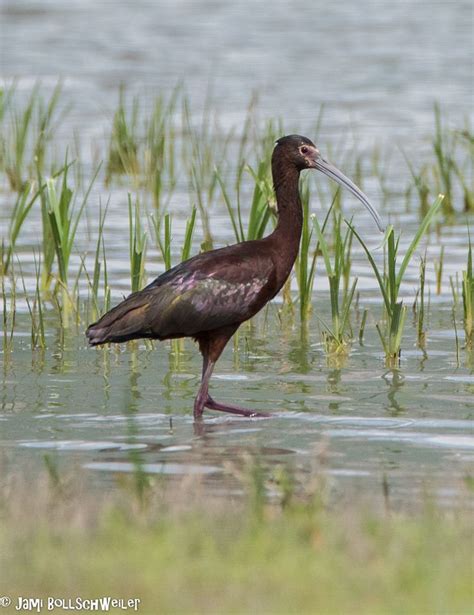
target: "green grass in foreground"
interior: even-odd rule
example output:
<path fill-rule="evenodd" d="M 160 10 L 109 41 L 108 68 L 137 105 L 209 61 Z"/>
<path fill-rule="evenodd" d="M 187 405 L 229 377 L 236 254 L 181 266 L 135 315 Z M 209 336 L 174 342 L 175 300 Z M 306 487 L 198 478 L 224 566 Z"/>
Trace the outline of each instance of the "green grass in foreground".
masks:
<path fill-rule="evenodd" d="M 89 491 L 79 486 L 57 490 L 37 482 L 34 489 L 23 490 L 15 479 L 2 493 L 0 535 L 1 593 L 11 597 L 14 605 L 18 596 L 61 596 L 66 598 L 108 596 L 141 599 L 140 614 L 173 613 L 378 613 L 470 613 L 473 605 L 473 539 L 471 518 L 465 513 L 442 513 L 427 503 L 423 512 L 410 514 L 370 514 L 366 505 L 356 503 L 331 511 L 321 504 L 321 497 L 283 498 L 280 503 L 271 505 L 252 495 L 247 499 L 214 499 L 203 493 L 193 478 L 167 494 L 166 489 L 142 493 L 141 504 L 132 490 L 117 497 L 103 496 L 93 499 Z"/>

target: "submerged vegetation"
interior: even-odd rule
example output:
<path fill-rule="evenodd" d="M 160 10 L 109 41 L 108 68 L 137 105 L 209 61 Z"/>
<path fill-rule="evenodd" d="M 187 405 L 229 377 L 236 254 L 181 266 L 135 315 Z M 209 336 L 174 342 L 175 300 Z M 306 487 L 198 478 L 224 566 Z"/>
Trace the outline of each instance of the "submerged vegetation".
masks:
<path fill-rule="evenodd" d="M 275 221 L 275 203 L 271 178 L 270 157 L 274 140 L 285 131 L 281 122 L 269 122 L 262 128 L 255 119 L 255 101 L 251 102 L 242 133 L 222 127 L 209 102 L 198 122 L 182 89 L 178 87 L 167 99 L 159 96 L 147 112 L 121 88 L 118 106 L 113 116 L 104 173 L 97 169 L 84 184 L 84 163 L 77 157 L 72 160 L 66 149 L 61 155 L 51 146 L 55 131 L 66 110 L 59 85 L 48 99 L 38 85 L 20 104 L 14 84 L 1 95 L 0 171 L 3 175 L 6 206 L 11 201 L 9 222 L 2 237 L 1 259 L 4 351 L 14 345 L 17 299 L 24 299 L 31 319 L 32 347 L 45 344 L 44 317 L 56 313 L 63 327 L 85 323 L 111 305 L 110 267 L 107 263 L 109 197 L 106 208 L 97 205 L 97 192 L 108 189 L 128 200 L 129 258 L 130 290 L 136 291 L 146 283 L 145 251 L 157 250 L 165 269 L 172 266 L 173 257 L 185 259 L 198 249 L 206 250 L 215 246 L 214 213 L 225 214 L 236 241 L 260 238 L 270 231 Z M 300 251 L 295 268 L 296 290 L 288 282 L 283 293 L 283 307 L 294 319 L 296 304 L 303 329 L 312 311 L 315 280 L 326 276 L 329 292 L 330 322 L 319 317 L 322 345 L 328 355 L 347 359 L 357 324 L 359 341 L 372 324 L 371 311 L 365 308 L 360 320 L 359 303 L 364 298 L 351 271 L 356 236 L 379 287 L 384 312 L 375 324 L 388 366 L 397 366 L 404 346 L 403 336 L 407 307 L 401 295 L 406 271 L 423 237 L 439 225 L 441 212 L 445 223 L 472 210 L 472 135 L 469 129 L 449 130 L 438 106 L 434 109 L 433 162 L 418 171 L 404 153 L 412 183 L 401 190 L 409 208 L 418 207 L 423 218 L 404 254 L 400 254 L 400 235 L 391 226 L 383 242 L 383 253 L 372 250 L 356 219 L 344 222 L 340 203 L 347 196 L 335 189 L 328 195 L 318 184 L 317 196 L 309 178 L 302 180 L 302 198 L 305 215 Z M 451 286 L 463 307 L 462 326 L 466 350 L 472 349 L 473 327 L 472 249 L 457 290 L 452 279 Z M 431 263 L 425 259 L 422 278 L 415 292 L 420 298 L 417 326 L 418 346 L 425 348 L 427 344 L 424 292 Z M 177 198 L 183 220 L 183 193 L 189 193 L 190 207 L 182 238 L 182 245 L 178 245 L 172 224 L 171 202 Z M 33 270 L 20 259 L 22 233 L 28 224 L 38 227 Z M 382 189 L 384 202 L 393 198 L 388 185 L 386 161 L 379 150 L 373 152 L 373 176 Z M 343 156 L 355 160 L 353 173 L 357 182 L 364 183 L 360 153 L 348 151 Z M 444 246 L 434 266 L 437 293 L 441 293 L 444 253 Z M 323 207 L 319 220 L 309 213 L 316 196 Z M 321 128 L 323 108 L 314 127 L 316 134 Z M 430 207 L 431 195 L 442 192 Z M 418 196 L 418 204 L 412 198 L 412 188 Z M 396 261 L 403 257 L 397 272 Z M 324 148 L 331 153 L 331 143 Z"/>

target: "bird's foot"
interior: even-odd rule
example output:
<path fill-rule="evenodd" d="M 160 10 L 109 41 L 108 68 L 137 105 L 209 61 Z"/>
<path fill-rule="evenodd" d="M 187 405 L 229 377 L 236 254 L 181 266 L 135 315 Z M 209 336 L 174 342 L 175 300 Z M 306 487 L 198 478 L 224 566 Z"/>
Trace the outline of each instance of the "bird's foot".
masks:
<path fill-rule="evenodd" d="M 224 404 L 220 402 L 215 401 L 212 397 L 208 396 L 204 404 L 206 408 L 213 410 L 226 412 L 234 414 L 241 416 L 252 418 L 268 418 L 272 416 L 267 413 L 263 413 L 253 410 L 230 404 Z"/>

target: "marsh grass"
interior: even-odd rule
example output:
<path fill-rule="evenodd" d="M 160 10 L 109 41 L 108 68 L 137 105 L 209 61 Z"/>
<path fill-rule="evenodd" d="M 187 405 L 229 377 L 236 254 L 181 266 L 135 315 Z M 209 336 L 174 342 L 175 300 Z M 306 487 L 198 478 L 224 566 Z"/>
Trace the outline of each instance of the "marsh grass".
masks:
<path fill-rule="evenodd" d="M 145 274 L 145 259 L 147 239 L 146 231 L 144 231 L 141 219 L 141 212 L 140 203 L 137 196 L 132 203 L 132 197 L 129 192 L 128 197 L 129 229 L 129 253 L 130 263 L 131 291 L 135 292 L 139 290 L 144 286 Z"/>
<path fill-rule="evenodd" d="M 467 349 L 472 350 L 474 347 L 474 283 L 473 264 L 471 239 L 469 235 L 469 244 L 466 268 L 462 273 L 462 292 L 463 314 L 463 322 L 465 334 L 465 344 Z"/>
<path fill-rule="evenodd" d="M 3 93 L 1 105 L 0 119 L 2 123 L 2 132 L 0 138 L 0 166 L 6 174 L 11 190 L 17 192 L 22 192 L 27 182 L 33 179 L 38 169 L 42 174 L 45 170 L 47 144 L 52 141 L 56 131 L 69 109 L 65 107 L 60 114 L 58 109 L 62 91 L 62 86 L 59 81 L 48 99 L 44 99 L 39 82 L 35 85 L 26 101 L 19 104 L 15 83 L 11 84 Z"/>
<path fill-rule="evenodd" d="M 44 204 L 49 224 L 50 234 L 57 264 L 57 283 L 61 290 L 62 301 L 63 325 L 68 327 L 69 319 L 69 309 L 75 301 L 77 285 L 77 278 L 71 294 L 69 287 L 69 271 L 70 261 L 73 250 L 77 229 L 88 198 L 99 169 L 95 171 L 79 206 L 75 206 L 76 195 L 68 182 L 68 173 L 70 166 L 66 160 L 62 176 L 59 181 L 54 178 L 47 179 L 44 194 Z M 48 248 L 45 255 L 51 267 L 50 247 Z"/>
<path fill-rule="evenodd" d="M 367 256 L 375 275 L 383 298 L 385 311 L 384 322 L 375 324 L 385 353 L 386 366 L 395 367 L 399 365 L 402 338 L 406 315 L 406 307 L 399 298 L 400 286 L 402 282 L 407 268 L 422 238 L 437 214 L 443 201 L 443 195 L 439 195 L 426 214 L 408 248 L 398 270 L 396 268 L 400 237 L 396 237 L 393 227 L 389 228 L 386 235 L 386 249 L 384 263 L 384 268 L 381 272 L 369 249 L 350 222 L 346 222 L 355 235 Z"/>
<path fill-rule="evenodd" d="M 443 211 L 446 215 L 451 215 L 454 213 L 453 194 L 453 177 L 455 169 L 455 164 L 454 160 L 455 154 L 455 142 L 453 133 L 446 130 L 443 124 L 440 106 L 436 103 L 434 108 L 435 124 L 435 132 L 432 145 L 435 156 L 436 164 L 433 169 L 433 172 L 437 186 L 439 187 L 438 192 L 444 194 Z"/>
<path fill-rule="evenodd" d="M 2 264 L 0 274 L 3 275 L 7 274 L 15 248 L 17 239 L 21 229 L 30 211 L 43 188 L 36 190 L 31 184 L 27 182 L 17 196 L 11 215 L 8 234 L 8 247 L 2 250 Z"/>
<path fill-rule="evenodd" d="M 215 170 L 216 179 L 220 187 L 234 233 L 237 242 L 263 238 L 273 211 L 276 212 L 276 205 L 271 178 L 270 167 L 268 160 L 262 160 L 255 171 L 251 166 L 242 166 L 238 169 L 236 190 L 237 198 L 237 207 L 233 207 L 224 181 L 218 169 Z M 240 194 L 244 171 L 250 174 L 254 182 L 254 187 L 247 220 L 243 219 L 240 203 Z"/>
<path fill-rule="evenodd" d="M 161 95 L 155 100 L 151 116 L 145 119 L 145 141 L 143 159 L 143 163 L 145 179 L 145 184 L 152 195 L 155 210 L 160 211 L 168 205 L 177 182 L 175 167 L 176 129 L 173 123 L 173 118 L 181 89 L 176 87 L 167 103 Z M 168 194 L 164 200 L 165 189 Z"/>
<path fill-rule="evenodd" d="M 417 343 L 420 348 L 424 350 L 426 348 L 425 309 L 425 293 L 426 271 L 426 254 L 420 260 L 420 264 L 419 268 L 420 276 L 420 286 L 417 292 L 414 307 L 416 324 L 417 338 Z"/>
<path fill-rule="evenodd" d="M 125 90 L 121 85 L 119 93 L 119 100 L 117 108 L 114 114 L 107 161 L 105 180 L 106 184 L 110 183 L 112 176 L 126 174 L 135 177 L 139 175 L 139 168 L 138 149 L 139 145 L 138 128 L 139 100 L 136 96 L 132 102 L 130 111 L 128 111 L 126 103 Z"/>
<path fill-rule="evenodd" d="M 313 217 L 310 213 L 310 196 L 308 184 L 302 184 L 301 192 L 303 211 L 303 223 L 302 234 L 299 253 L 295 265 L 295 269 L 298 288 L 300 315 L 300 319 L 301 323 L 306 323 L 312 311 L 312 295 L 316 270 L 316 264 L 319 251 L 319 244 L 317 241 L 316 246 L 312 246 L 313 228 L 312 221 Z M 322 232 L 324 233 L 328 221 L 331 207 L 325 217 L 322 227 Z"/>
<path fill-rule="evenodd" d="M 25 280 L 19 259 L 18 260 L 18 266 L 20 273 L 24 295 L 31 321 L 31 347 L 33 350 L 38 349 L 44 350 L 46 347 L 46 342 L 41 291 L 41 261 L 37 259 L 35 254 L 34 264 L 35 266 L 35 290 L 32 298 L 31 298 L 26 286 Z"/>
<path fill-rule="evenodd" d="M 3 333 L 2 337 L 3 343 L 3 354 L 6 359 L 13 349 L 13 339 L 16 320 L 16 280 L 14 268 L 12 267 L 8 277 L 8 288 L 6 282 L 6 276 L 0 276 L 1 280 L 2 304 L 2 325 Z"/>
<path fill-rule="evenodd" d="M 176 186 L 190 193 L 192 231 L 186 230 L 180 252 L 183 259 L 191 255 L 192 240 L 201 224 L 201 250 L 213 248 L 213 215 L 216 204 L 224 204 L 236 241 L 262 238 L 272 227 L 276 206 L 271 177 L 270 159 L 275 139 L 285 131 L 279 119 L 260 123 L 256 114 L 256 101 L 252 98 L 242 130 L 223 128 L 209 98 L 201 115 L 194 114 L 183 88 L 178 87 L 168 97 L 158 96 L 149 111 L 145 111 L 138 98 L 129 98 L 122 87 L 112 125 L 105 175 L 106 184 L 118 177 L 130 182 L 140 202 L 129 204 L 131 286 L 133 291 L 143 286 L 146 239 L 140 215 L 153 211 L 151 231 L 162 254 L 166 267 L 171 266 L 171 217 L 166 218 Z M 111 288 L 108 281 L 104 239 L 104 219 L 90 215 L 91 208 L 86 202 L 92 183 L 82 190 L 84 170 L 79 160 L 61 167 L 52 163 L 53 172 L 46 173 L 45 168 L 51 157 L 50 147 L 64 107 L 59 84 L 49 98 L 44 97 L 38 85 L 23 103 L 19 103 L 14 84 L 0 95 L 0 119 L 3 129 L 0 156 L 0 168 L 16 189 L 8 230 L 2 239 L 1 260 L 2 275 L 7 274 L 24 227 L 32 221 L 37 222 L 38 204 L 41 211 L 42 233 L 38 235 L 42 244 L 40 295 L 62 311 L 58 315 L 66 325 L 69 319 L 60 304 L 72 304 L 78 318 L 81 308 L 81 288 L 86 287 L 93 314 L 97 315 L 110 305 Z M 472 131 L 468 125 L 464 130 L 450 131 L 438 106 L 435 110 L 434 162 L 418 171 L 406 160 L 413 180 L 406 190 L 416 187 L 422 213 L 427 209 L 427 200 L 434 187 L 448 186 L 453 201 L 462 192 L 466 210 L 472 208 L 472 189 L 469 179 L 474 164 Z M 283 289 L 283 308 L 292 322 L 298 305 L 301 324 L 305 325 L 311 312 L 317 258 L 322 252 L 310 215 L 310 204 L 317 194 L 324 206 L 326 196 L 319 181 L 316 192 L 303 180 L 301 190 L 305 214 L 302 240 L 295 268 L 298 293 L 293 297 L 290 280 Z M 350 266 L 352 234 L 341 261 L 336 253 L 342 242 L 326 236 L 325 270 L 330 282 L 331 322 L 324 329 L 327 350 L 330 339 L 339 341 L 351 338 L 350 318 L 355 288 L 347 287 L 348 273 L 338 269 L 339 265 Z M 389 318 L 377 324 L 387 356 L 396 356 L 405 315 L 404 307 L 394 300 L 394 291 L 385 286 L 390 306 Z M 353 166 L 355 179 L 363 186 L 364 170 L 360 153 L 342 140 L 327 146 L 329 156 Z M 390 157 L 377 148 L 372 156 L 372 174 L 381 187 L 385 200 L 391 197 L 389 177 Z M 92 248 L 92 256 L 77 254 L 74 239 L 78 226 L 85 219 L 90 237 L 98 235 L 98 241 Z M 397 258 L 398 242 L 393 236 L 387 240 L 388 256 L 385 281 L 390 279 L 390 262 Z M 442 289 L 444 248 L 434 266 L 439 294 Z M 332 211 L 340 213 L 342 206 L 341 191 L 331 190 L 333 197 Z M 74 255 L 82 262 L 74 281 L 70 280 L 70 262 Z M 363 337 L 367 322 L 366 316 L 359 329 L 359 337 Z M 320 131 L 322 108 L 316 122 L 315 133 Z M 74 207 L 80 193 L 86 195 L 85 200 Z M 340 280 L 340 296 L 336 299 L 337 276 Z M 325 235 L 324 220 L 320 231 Z"/>
<path fill-rule="evenodd" d="M 464 200 L 464 208 L 465 212 L 470 213 L 474 212 L 474 188 L 472 180 L 474 176 L 474 134 L 468 125 L 464 130 L 455 132 L 457 141 L 464 154 L 463 159 L 460 163 L 456 160 L 454 162 L 454 167 L 456 175 L 462 187 Z"/>
<path fill-rule="evenodd" d="M 408 158 L 405 152 L 402 149 L 402 153 L 411 175 L 414 187 L 418 195 L 419 207 L 421 217 L 425 216 L 429 208 L 429 196 L 430 192 L 428 174 L 428 169 L 427 165 L 423 165 L 419 171 L 415 170 L 414 166 Z"/>
<path fill-rule="evenodd" d="M 444 254 L 445 250 L 444 246 L 441 246 L 439 259 L 435 260 L 434 265 L 436 281 L 436 294 L 440 296 L 442 289 L 442 282 L 444 262 Z"/>
<path fill-rule="evenodd" d="M 110 200 L 108 200 L 104 209 L 100 202 L 98 229 L 92 276 L 89 275 L 85 260 L 82 256 L 81 260 L 83 269 L 86 276 L 90 295 L 89 297 L 92 303 L 92 310 L 89 309 L 89 303 L 86 311 L 88 321 L 97 319 L 100 314 L 109 310 L 111 303 L 111 289 L 108 282 L 108 274 L 104 235 L 104 227 Z M 100 295 L 101 279 L 103 299 L 102 306 L 100 304 Z M 77 296 L 79 299 L 79 292 Z"/>
<path fill-rule="evenodd" d="M 318 246 L 321 251 L 329 285 L 331 313 L 331 323 L 329 324 L 320 319 L 323 326 L 323 339 L 327 354 L 332 355 L 346 355 L 352 333 L 350 325 L 350 313 L 357 283 L 357 277 L 350 284 L 351 258 L 351 253 L 353 233 L 350 227 L 346 228 L 345 233 L 342 232 L 342 215 L 334 212 L 333 216 L 332 237 L 333 245 L 332 260 L 330 246 L 315 216 L 313 222 L 318 241 Z"/>

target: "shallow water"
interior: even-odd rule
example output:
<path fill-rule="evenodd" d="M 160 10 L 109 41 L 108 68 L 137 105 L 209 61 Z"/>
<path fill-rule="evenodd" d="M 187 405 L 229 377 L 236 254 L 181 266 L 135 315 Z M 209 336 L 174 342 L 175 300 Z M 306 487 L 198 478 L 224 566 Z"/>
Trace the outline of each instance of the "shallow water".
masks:
<path fill-rule="evenodd" d="M 442 334 L 448 322 L 435 315 L 426 356 L 414 348 L 409 326 L 400 370 L 385 370 L 378 340 L 370 333 L 363 347 L 355 343 L 347 364 L 341 368 L 328 368 L 316 321 L 312 323 L 308 337 L 303 341 L 297 327 L 281 328 L 272 307 L 265 320 L 263 315 L 241 329 L 236 348 L 229 347 L 219 362 L 211 387 L 216 399 L 231 400 L 274 414 L 272 419 L 240 419 L 208 412 L 202 425 L 192 423 L 192 405 L 200 371 L 200 358 L 190 341 L 177 358 L 165 343 L 152 350 L 97 351 L 86 348 L 82 334 L 67 333 L 64 346 L 56 345 L 52 334 L 45 355 L 30 352 L 27 337 L 17 339 L 17 349 L 4 365 L 0 393 L 2 445 L 9 467 L 40 460 L 45 452 L 53 456 L 60 468 L 83 467 L 96 481 L 109 483 L 115 474 L 132 471 L 138 460 L 146 472 L 174 477 L 196 473 L 212 490 L 237 493 L 243 488 L 235 476 L 249 455 L 258 457 L 271 474 L 280 463 L 292 470 L 302 487 L 310 475 L 322 473 L 336 491 L 358 487 L 382 499 L 382 480 L 387 479 L 392 499 L 409 506 L 429 492 L 450 507 L 462 496 L 474 459 L 473 411 L 474 377 L 470 368 L 456 365 L 454 341 Z M 323 304 L 328 301 L 325 293 L 317 301 Z"/>
<path fill-rule="evenodd" d="M 192 423 L 192 404 L 200 375 L 200 357 L 190 341 L 177 356 L 166 343 L 151 351 L 145 348 L 100 351 L 88 349 L 81 330 L 67 330 L 63 344 L 55 317 L 49 316 L 46 353 L 32 352 L 29 346 L 29 321 L 26 304 L 20 297 L 13 355 L 1 355 L 0 398 L 1 450 L 6 453 L 6 466 L 40 465 L 44 452 L 54 456 L 60 467 L 82 466 L 97 483 L 111 485 L 117 473 L 129 472 L 138 459 L 147 472 L 175 477 L 195 473 L 216 492 L 238 493 L 242 486 L 234 476 L 248 454 L 257 455 L 268 469 L 283 464 L 292 468 L 302 485 L 311 473 L 322 471 L 336 490 L 358 487 L 381 498 L 383 477 L 389 482 L 391 496 L 408 505 L 428 491 L 449 507 L 461 496 L 474 459 L 472 359 L 462 349 L 458 362 L 451 318 L 450 278 L 466 266 L 467 229 L 461 220 L 428 239 L 430 306 L 426 354 L 416 347 L 414 329 L 408 314 L 400 370 L 387 370 L 373 323 L 380 317 L 380 298 L 368 263 L 358 247 L 354 246 L 353 274 L 359 276 L 360 308 L 371 308 L 363 347 L 355 341 L 345 366 L 329 367 L 321 343 L 319 320 L 314 315 L 305 337 L 295 322 L 277 317 L 278 301 L 250 325 L 242 326 L 235 347 L 230 344 L 219 362 L 212 383 L 213 396 L 274 413 L 272 420 L 246 420 L 208 413 L 202 426 Z M 107 2 L 7 1 L 2 8 L 2 73 L 5 78 L 19 77 L 19 91 L 28 92 L 38 77 L 47 89 L 63 76 L 65 99 L 75 104 L 57 136 L 61 146 L 79 128 L 86 165 L 105 144 L 120 81 L 139 94 L 145 106 L 157 92 L 168 91 L 182 78 L 198 112 L 210 87 L 224 126 L 240 125 L 252 90 L 259 91 L 261 118 L 282 116 L 291 129 L 311 129 L 321 103 L 326 104 L 321 139 L 336 143 L 349 134 L 367 154 L 377 142 L 397 160 L 399 144 L 417 161 L 426 156 L 433 120 L 432 101 L 439 100 L 458 128 L 472 108 L 471 55 L 472 9 L 469 2 L 345 2 L 332 6 L 301 0 L 290 14 L 287 3 L 230 3 L 152 2 L 122 3 L 118 11 Z M 113 189 L 106 234 L 109 277 L 115 302 L 129 290 L 125 189 Z M 34 287 L 34 251 L 37 246 L 37 226 L 26 225 L 17 245 L 27 286 Z M 406 212 L 400 197 L 395 195 L 382 215 L 404 229 L 401 252 L 408 245 L 418 222 L 417 214 Z M 190 197 L 182 185 L 173 196 L 176 246 L 180 245 Z M 234 240 L 223 204 L 212 208 L 212 226 L 217 246 Z M 328 320 L 327 282 L 320 271 L 315 284 L 314 313 Z M 346 212 L 353 212 L 374 249 L 380 242 L 368 218 L 351 199 L 345 198 Z M 418 260 L 414 258 L 401 293 L 411 305 L 418 282 Z M 436 296 L 433 264 L 444 244 L 446 248 L 442 295 Z M 6 233 L 12 201 L 7 192 L 1 193 L 0 236 Z M 155 249 L 148 250 L 147 269 L 150 279 L 164 269 Z M 390 182 L 407 185 L 407 168 L 397 163 L 390 168 Z M 92 250 L 93 240 L 84 227 L 78 237 L 79 250 Z M 376 203 L 380 196 L 376 181 L 369 176 L 365 189 Z M 90 199 L 95 203 L 109 191 L 98 186 Z"/>

